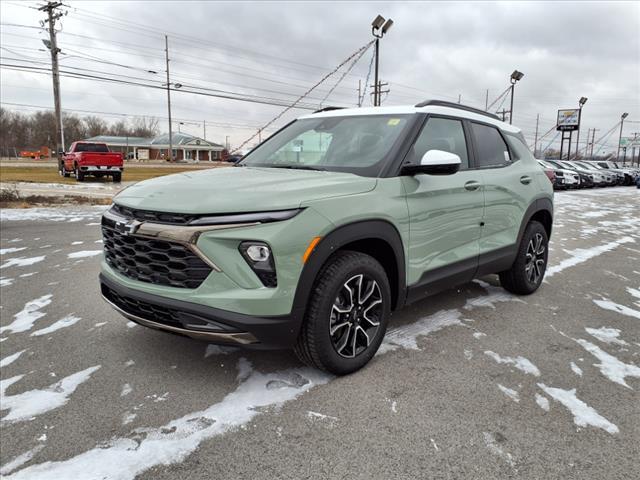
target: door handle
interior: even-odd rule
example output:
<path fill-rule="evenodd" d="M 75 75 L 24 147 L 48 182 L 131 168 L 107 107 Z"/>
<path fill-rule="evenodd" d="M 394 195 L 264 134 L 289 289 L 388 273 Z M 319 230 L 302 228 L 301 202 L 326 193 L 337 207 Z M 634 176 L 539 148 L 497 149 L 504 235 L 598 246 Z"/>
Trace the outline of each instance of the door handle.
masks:
<path fill-rule="evenodd" d="M 525 175 L 525 176 L 520 177 L 520 181 L 521 183 L 526 185 L 531 183 L 532 179 L 530 176 Z"/>
<path fill-rule="evenodd" d="M 481 185 L 480 182 L 476 181 L 469 181 L 464 184 L 464 187 L 466 190 L 473 191 L 477 190 Z"/>

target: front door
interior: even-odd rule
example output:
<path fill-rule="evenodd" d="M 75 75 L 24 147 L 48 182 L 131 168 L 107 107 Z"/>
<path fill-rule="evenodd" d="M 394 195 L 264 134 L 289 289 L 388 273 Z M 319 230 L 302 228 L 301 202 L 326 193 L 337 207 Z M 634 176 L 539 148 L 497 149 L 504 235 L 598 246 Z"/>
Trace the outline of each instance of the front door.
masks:
<path fill-rule="evenodd" d="M 484 214 L 484 191 L 480 171 L 469 169 L 469 148 L 462 122 L 458 119 L 431 116 L 423 128 L 410 153 L 412 162 L 418 163 L 428 150 L 441 150 L 454 153 L 460 157 L 462 163 L 460 171 L 451 175 L 433 175 L 421 174 L 403 177 L 410 217 L 410 228 L 408 260 L 408 285 L 415 287 L 413 293 L 419 296 L 429 292 L 434 283 L 446 278 L 448 282 L 463 283 L 472 279 L 477 266 L 482 219 Z"/>

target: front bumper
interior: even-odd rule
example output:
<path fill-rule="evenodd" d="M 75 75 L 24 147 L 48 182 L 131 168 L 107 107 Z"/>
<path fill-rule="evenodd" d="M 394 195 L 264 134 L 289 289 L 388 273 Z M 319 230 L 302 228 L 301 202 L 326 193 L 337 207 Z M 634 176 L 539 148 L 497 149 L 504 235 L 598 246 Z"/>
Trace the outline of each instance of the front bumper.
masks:
<path fill-rule="evenodd" d="M 213 343 L 242 346 L 253 348 L 290 348 L 296 342 L 304 311 L 293 310 L 290 315 L 270 316 L 255 316 L 238 313 L 152 294 L 124 286 L 100 274 L 100 281 L 102 296 L 109 304 L 125 317 L 143 326 Z"/>

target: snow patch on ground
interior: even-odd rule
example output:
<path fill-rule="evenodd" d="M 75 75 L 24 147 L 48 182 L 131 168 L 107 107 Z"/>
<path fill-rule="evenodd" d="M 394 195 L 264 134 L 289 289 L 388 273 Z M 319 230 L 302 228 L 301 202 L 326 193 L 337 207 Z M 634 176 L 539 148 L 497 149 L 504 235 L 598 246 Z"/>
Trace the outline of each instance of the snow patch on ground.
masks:
<path fill-rule="evenodd" d="M 604 351 L 597 346 L 583 339 L 573 339 L 601 362 L 593 365 L 598 367 L 601 373 L 610 380 L 621 385 L 631 389 L 631 387 L 625 382 L 626 377 L 640 378 L 640 368 L 632 364 L 626 364 L 615 357 Z"/>
<path fill-rule="evenodd" d="M 123 397 L 127 395 L 132 392 L 132 388 L 129 383 L 125 383 L 122 388 L 120 396 Z"/>
<path fill-rule="evenodd" d="M 598 300 L 594 299 L 593 301 L 600 307 L 604 309 L 616 312 L 624 315 L 640 319 L 640 311 L 630 308 L 624 305 L 619 304 L 603 298 L 604 299 Z"/>
<path fill-rule="evenodd" d="M 123 415 L 122 420 L 122 425 L 126 425 L 132 422 L 137 416 L 137 414 L 129 412 L 127 412 Z"/>
<path fill-rule="evenodd" d="M 22 350 L 1 359 L 0 362 L 0 368 L 5 367 L 11 364 L 21 356 L 25 351 L 26 350 Z"/>
<path fill-rule="evenodd" d="M 486 336 L 486 334 L 482 332 L 474 332 L 473 335 L 474 338 L 479 339 Z"/>
<path fill-rule="evenodd" d="M 6 254 L 13 253 L 25 250 L 28 247 L 8 247 L 10 248 L 6 248 L 0 249 L 0 255 L 4 255 Z"/>
<path fill-rule="evenodd" d="M 541 389 L 555 400 L 564 405 L 573 415 L 575 424 L 581 427 L 593 426 L 604 430 L 612 434 L 619 433 L 618 427 L 603 417 L 594 409 L 581 400 L 576 397 L 576 389 L 568 390 L 564 390 L 559 388 L 549 387 L 542 383 L 537 384 Z"/>
<path fill-rule="evenodd" d="M 1 277 L 0 278 L 0 287 L 3 287 L 12 285 L 14 280 L 13 278 Z"/>
<path fill-rule="evenodd" d="M 549 411 L 550 407 L 549 402 L 549 400 L 545 397 L 536 392 L 535 397 L 536 403 L 545 411 Z"/>
<path fill-rule="evenodd" d="M 83 258 L 96 256 L 101 254 L 104 252 L 101 250 L 84 250 L 86 251 L 81 251 L 73 252 L 68 254 L 67 257 L 71 259 Z"/>
<path fill-rule="evenodd" d="M 31 329 L 36 321 L 46 315 L 46 313 L 39 311 L 51 303 L 52 294 L 48 294 L 34 300 L 27 302 L 22 310 L 15 315 L 14 316 L 15 320 L 10 324 L 4 327 L 0 327 L 0 334 L 6 331 L 10 331 L 13 333 L 17 333 L 27 331 Z"/>
<path fill-rule="evenodd" d="M 34 417 L 65 405 L 78 386 L 88 380 L 93 373 L 101 367 L 98 365 L 84 370 L 68 376 L 42 390 L 32 390 L 14 395 L 6 395 L 5 392 L 9 386 L 23 378 L 23 374 L 0 382 L 0 401 L 3 409 L 8 409 L 9 413 L 2 418 L 2 422 L 15 422 L 32 419 Z"/>
<path fill-rule="evenodd" d="M 515 358 L 509 357 L 502 357 L 498 354 L 492 351 L 485 351 L 484 353 L 493 359 L 500 364 L 510 364 L 519 370 L 523 371 L 524 373 L 533 375 L 537 377 L 540 376 L 540 371 L 534 364 L 524 357 L 520 356 Z"/>
<path fill-rule="evenodd" d="M 603 343 L 621 345 L 625 346 L 629 344 L 625 341 L 618 338 L 620 334 L 620 330 L 614 328 L 602 327 L 598 329 L 590 328 L 586 327 L 585 331 Z"/>
<path fill-rule="evenodd" d="M 577 249 L 567 252 L 571 255 L 558 264 L 550 266 L 546 271 L 545 278 L 549 278 L 565 269 L 585 262 L 606 252 L 613 250 L 623 244 L 636 242 L 631 236 L 626 236 L 612 242 L 594 247 L 585 249 Z"/>
<path fill-rule="evenodd" d="M 417 343 L 418 337 L 429 334 L 451 325 L 462 325 L 460 311 L 454 309 L 450 310 L 442 310 L 430 315 L 410 324 L 400 326 L 390 329 L 387 333 L 376 355 L 378 355 L 393 351 L 399 348 L 419 350 Z"/>
<path fill-rule="evenodd" d="M 17 456 L 13 459 L 1 467 L 0 468 L 0 475 L 7 475 L 18 468 L 27 463 L 39 452 L 46 446 L 41 444 Z"/>
<path fill-rule="evenodd" d="M 48 327 L 38 330 L 34 331 L 30 336 L 40 336 L 48 334 L 63 328 L 70 327 L 82 319 L 71 314 L 70 314 L 55 322 Z"/>
<path fill-rule="evenodd" d="M 518 392 L 514 390 L 504 386 L 500 384 L 497 385 L 501 391 L 515 402 L 518 403 L 520 401 Z"/>
<path fill-rule="evenodd" d="M 10 259 L 0 266 L 0 269 L 15 266 L 21 267 L 28 266 L 38 263 L 44 260 L 46 256 L 37 256 L 35 257 L 19 257 Z"/>
<path fill-rule="evenodd" d="M 201 411 L 190 413 L 159 428 L 136 429 L 129 437 L 115 438 L 94 448 L 66 460 L 54 462 L 50 461 L 28 467 L 13 475 L 13 480 L 61 479 L 81 477 L 91 471 L 92 478 L 130 480 L 145 471 L 158 465 L 168 465 L 182 461 L 205 440 L 225 433 L 232 429 L 244 426 L 268 407 L 279 406 L 300 396 L 315 386 L 328 382 L 332 378 L 313 369 L 301 368 L 265 374 L 254 371 L 221 401 Z M 281 388 L 267 388 L 268 383 L 276 381 L 286 385 Z M 294 376 L 297 380 L 292 382 Z"/>
<path fill-rule="evenodd" d="M 307 414 L 307 418 L 313 421 L 316 420 L 327 420 L 331 422 L 337 422 L 339 418 L 332 416 L 331 416 L 316 412 L 312 411 L 308 411 Z"/>
<path fill-rule="evenodd" d="M 570 367 L 573 372 L 577 375 L 581 377 L 582 377 L 583 373 L 582 369 L 576 364 L 572 361 L 571 363 L 570 361 Z"/>
<path fill-rule="evenodd" d="M 81 241 L 75 241 L 71 243 L 72 246 L 79 245 L 83 244 L 85 242 Z"/>
<path fill-rule="evenodd" d="M 73 208 L 66 207 L 58 208 L 40 208 L 18 209 L 2 209 L 0 212 L 0 221 L 25 221 L 44 220 L 60 222 L 69 221 L 79 221 L 83 219 L 92 219 L 102 214 L 109 206 L 96 206 L 95 207 Z"/>

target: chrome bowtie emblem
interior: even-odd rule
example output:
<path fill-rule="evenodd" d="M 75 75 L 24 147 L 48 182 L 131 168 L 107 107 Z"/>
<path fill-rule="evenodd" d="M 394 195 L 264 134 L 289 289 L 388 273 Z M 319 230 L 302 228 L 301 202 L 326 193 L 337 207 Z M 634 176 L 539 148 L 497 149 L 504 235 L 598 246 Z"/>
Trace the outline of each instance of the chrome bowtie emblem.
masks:
<path fill-rule="evenodd" d="M 116 222 L 115 226 L 116 230 L 125 235 L 131 235 L 135 233 L 138 229 L 141 224 L 141 222 L 134 220 L 126 222 Z"/>

